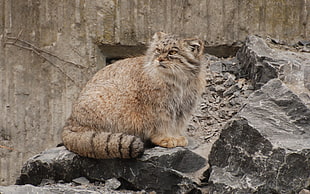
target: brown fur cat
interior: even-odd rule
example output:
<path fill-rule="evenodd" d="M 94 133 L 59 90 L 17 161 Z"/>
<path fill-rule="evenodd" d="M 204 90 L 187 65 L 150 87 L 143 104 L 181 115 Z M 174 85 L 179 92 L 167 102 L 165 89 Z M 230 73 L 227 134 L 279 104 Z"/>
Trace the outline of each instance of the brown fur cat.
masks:
<path fill-rule="evenodd" d="M 157 145 L 170 148 L 178 146 L 186 146 L 188 142 L 185 136 L 186 127 L 204 86 L 204 76 L 201 61 L 203 50 L 203 42 L 197 39 L 181 39 L 159 32 L 154 35 L 153 40 L 145 56 L 121 60 L 102 69 L 90 80 L 82 91 L 63 130 L 62 138 L 65 146 L 70 150 L 83 156 L 95 158 L 136 158 L 144 152 L 144 142 L 148 140 Z"/>

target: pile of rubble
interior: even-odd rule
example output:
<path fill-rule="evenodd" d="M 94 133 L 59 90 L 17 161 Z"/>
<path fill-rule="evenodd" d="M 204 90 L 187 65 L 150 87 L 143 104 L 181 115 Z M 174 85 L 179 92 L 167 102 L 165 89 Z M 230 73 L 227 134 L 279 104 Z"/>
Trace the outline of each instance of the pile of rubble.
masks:
<path fill-rule="evenodd" d="M 208 143 L 212 142 L 217 138 L 225 124 L 233 118 L 237 114 L 244 104 L 245 101 L 254 90 L 254 88 L 249 80 L 239 74 L 238 69 L 239 64 L 236 58 L 223 59 L 208 55 L 206 57 L 207 62 L 206 79 L 206 85 L 205 90 L 202 96 L 202 101 L 200 105 L 197 109 L 190 123 L 188 130 L 188 135 L 201 143 Z"/>

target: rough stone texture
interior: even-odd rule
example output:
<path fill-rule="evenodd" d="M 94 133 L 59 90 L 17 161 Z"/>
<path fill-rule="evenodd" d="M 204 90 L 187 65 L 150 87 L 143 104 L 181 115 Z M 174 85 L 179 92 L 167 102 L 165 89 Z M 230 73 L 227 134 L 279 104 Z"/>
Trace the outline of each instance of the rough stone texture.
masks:
<path fill-rule="evenodd" d="M 243 41 L 248 34 L 255 33 L 263 36 L 269 35 L 279 40 L 284 40 L 288 42 L 299 42 L 306 47 L 310 29 L 309 21 L 310 16 L 309 12 L 310 2 L 305 0 L 285 1 L 272 0 L 242 1 L 233 0 L 225 1 L 201 0 L 181 1 L 177 0 L 167 1 L 153 1 L 135 0 L 131 1 L 109 0 L 73 0 L 67 1 L 31 0 L 26 1 L 14 0 L 0 0 L 0 107 L 1 111 L 0 120 L 0 184 L 5 185 L 13 183 L 23 163 L 31 156 L 49 147 L 53 147 L 60 142 L 60 131 L 71 110 L 72 103 L 83 85 L 97 70 L 105 65 L 105 58 L 118 58 L 142 53 L 146 44 L 154 32 L 163 31 L 178 34 L 182 36 L 198 36 L 206 41 L 206 51 L 220 56 L 231 55 L 239 48 L 239 40 Z"/>
<path fill-rule="evenodd" d="M 131 191 L 127 191 L 121 190 L 117 191 L 111 190 L 99 185 L 86 185 L 78 186 L 70 184 L 57 184 L 41 186 L 39 187 L 27 184 L 28 185 L 18 185 L 4 186 L 0 186 L 0 193 L 9 194 L 23 194 L 27 193 L 32 194 L 32 193 L 49 194 L 64 194 L 62 193 L 70 194 L 74 194 L 78 193 L 83 194 L 145 194 L 148 192 L 142 191 L 137 192 Z"/>
<path fill-rule="evenodd" d="M 271 44 L 270 41 L 267 41 L 257 36 L 249 36 L 246 41 L 243 47 L 239 50 L 237 54 L 237 58 L 240 62 L 239 66 L 240 70 L 240 76 L 246 77 L 252 80 L 253 86 L 257 89 L 266 83 L 271 79 L 278 77 L 306 103 L 310 106 L 310 87 L 309 89 L 310 81 L 310 53 L 304 52 L 297 52 L 298 50 L 291 47 L 285 47 L 278 44 Z"/>
<path fill-rule="evenodd" d="M 239 78 L 234 75 L 235 71 L 231 69 L 237 69 L 238 63 L 235 58 L 221 59 L 211 55 L 206 55 L 207 72 L 206 75 L 206 86 L 202 96 L 202 100 L 200 106 L 198 106 L 188 127 L 188 135 L 193 138 L 198 145 L 202 145 L 206 144 L 211 148 L 212 143 L 217 139 L 221 130 L 229 120 L 231 120 L 238 112 L 243 105 L 244 100 L 254 91 L 250 81 L 243 78 Z M 204 156 L 207 157 L 210 149 L 206 148 Z M 229 63 L 231 67 L 227 67 Z"/>
<path fill-rule="evenodd" d="M 304 189 L 310 189 L 310 123 L 309 90 L 305 87 L 308 83 L 306 79 L 306 68 L 309 64 L 309 54 L 290 51 L 277 50 L 279 48 L 270 48 L 264 40 L 254 36 L 250 36 L 245 45 L 238 53 L 241 70 L 246 73 L 258 90 L 250 95 L 241 110 L 233 121 L 229 122 L 222 131 L 219 138 L 212 147 L 209 158 L 209 162 L 211 169 L 206 172 L 204 176 L 209 177 L 210 191 L 212 193 L 297 193 Z"/>
<path fill-rule="evenodd" d="M 46 151 L 29 159 L 22 169 L 21 174 L 16 183 L 20 185 L 27 184 L 40 185 L 44 179 L 50 179 L 56 182 L 61 180 L 67 182 L 74 180 L 79 177 L 84 177 L 92 182 L 97 181 L 104 182 L 110 179 L 106 184 L 110 185 L 115 183 L 112 178 L 117 178 L 123 188 L 137 190 L 155 191 L 161 193 L 185 193 L 196 189 L 195 179 L 193 179 L 192 174 L 202 168 L 206 165 L 206 160 L 200 156 L 187 149 L 181 148 L 168 149 L 157 147 L 147 150 L 141 159 L 123 160 L 118 159 L 108 160 L 98 160 L 81 157 L 67 150 L 63 147 L 58 147 Z"/>
<path fill-rule="evenodd" d="M 279 193 L 284 194 L 293 193 L 297 193 L 304 188 L 309 188 L 310 166 L 310 151 L 309 147 L 299 150 L 291 150 L 281 147 L 276 147 L 269 141 L 268 136 L 263 136 L 257 128 L 250 125 L 246 119 L 239 119 L 231 122 L 222 132 L 219 139 L 214 145 L 210 153 L 209 162 L 212 168 L 209 180 L 210 188 L 210 193 L 257 193 L 261 194 L 268 193 Z M 288 142 L 290 139 L 287 136 Z"/>

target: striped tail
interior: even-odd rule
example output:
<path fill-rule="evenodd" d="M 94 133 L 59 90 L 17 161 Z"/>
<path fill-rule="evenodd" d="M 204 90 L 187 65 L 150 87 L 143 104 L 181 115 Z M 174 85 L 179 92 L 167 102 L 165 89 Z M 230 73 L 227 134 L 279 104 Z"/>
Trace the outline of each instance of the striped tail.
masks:
<path fill-rule="evenodd" d="M 138 157 L 142 155 L 144 151 L 144 145 L 140 138 L 122 133 L 98 132 L 92 130 L 88 127 L 67 125 L 64 128 L 62 135 L 63 142 L 66 148 L 71 151 L 76 153 L 82 156 L 93 158 L 101 159 L 122 158 L 134 158 Z"/>

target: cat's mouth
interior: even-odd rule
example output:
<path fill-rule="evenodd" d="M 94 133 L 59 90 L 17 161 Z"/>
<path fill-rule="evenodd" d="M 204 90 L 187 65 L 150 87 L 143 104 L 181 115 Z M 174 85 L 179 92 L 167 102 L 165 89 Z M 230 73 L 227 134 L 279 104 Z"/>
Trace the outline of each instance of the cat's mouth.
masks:
<path fill-rule="evenodd" d="M 165 65 L 159 64 L 160 67 L 166 69 L 167 67 Z"/>
<path fill-rule="evenodd" d="M 168 67 L 166 65 L 160 62 L 159 61 L 159 65 L 158 66 L 165 69 Z"/>

